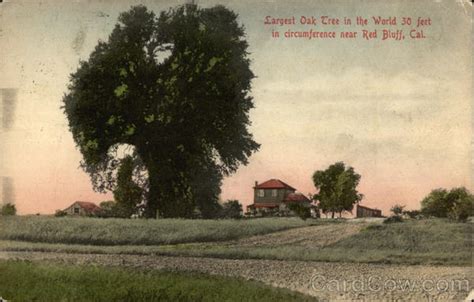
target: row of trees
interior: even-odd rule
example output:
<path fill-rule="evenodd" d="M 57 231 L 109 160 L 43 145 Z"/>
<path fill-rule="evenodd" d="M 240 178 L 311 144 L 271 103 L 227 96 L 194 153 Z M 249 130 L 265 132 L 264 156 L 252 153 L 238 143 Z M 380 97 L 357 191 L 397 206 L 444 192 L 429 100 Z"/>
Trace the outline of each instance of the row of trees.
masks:
<path fill-rule="evenodd" d="M 326 170 L 320 171 L 316 171 L 313 176 L 313 180 L 316 188 L 319 189 L 319 193 L 314 195 L 314 200 L 319 201 L 318 206 L 323 213 L 331 213 L 333 218 L 335 213 L 341 213 L 344 211 L 352 211 L 354 205 L 362 199 L 363 195 L 358 193 L 356 188 L 360 180 L 360 175 L 356 173 L 352 167 L 345 167 L 344 163 L 339 162 L 329 166 Z M 421 201 L 421 210 L 414 210 L 408 211 L 404 210 L 405 206 L 398 204 L 394 205 L 391 210 L 397 218 L 403 215 L 413 218 L 420 217 L 431 217 L 448 218 L 462 221 L 466 220 L 469 216 L 474 216 L 474 195 L 468 191 L 465 187 L 460 187 L 449 190 L 441 188 L 433 190 Z"/>
<path fill-rule="evenodd" d="M 460 221 L 466 221 L 469 216 L 474 216 L 474 195 L 468 191 L 465 187 L 460 187 L 449 190 L 441 188 L 433 190 L 421 201 L 421 210 L 405 210 L 405 205 L 400 204 L 396 204 L 391 208 L 392 216 L 387 219 L 387 222 L 401 222 L 403 217 L 417 218 L 415 219 L 434 217 L 443 218 L 447 218 Z"/>
<path fill-rule="evenodd" d="M 346 167 L 344 163 L 339 162 L 330 166 L 325 170 L 315 172 L 313 176 L 313 180 L 315 187 L 320 191 L 314 195 L 314 200 L 318 202 L 319 209 L 324 213 L 330 213 L 333 218 L 336 212 L 340 214 L 345 211 L 352 211 L 354 205 L 362 199 L 363 195 L 357 192 L 356 188 L 360 180 L 360 175 L 356 173 L 352 167 Z M 465 187 L 460 187 L 449 190 L 440 188 L 431 191 L 421 202 L 421 210 L 414 210 L 408 211 L 404 210 L 405 206 L 398 204 L 394 205 L 391 210 L 396 218 L 401 218 L 402 215 L 414 218 L 421 217 L 431 217 L 448 218 L 461 221 L 465 220 L 470 216 L 474 216 L 474 195 L 469 192 Z"/>
<path fill-rule="evenodd" d="M 474 216 L 474 195 L 465 188 L 461 187 L 459 188 L 454 188 L 450 190 L 440 188 L 433 191 L 421 201 L 421 214 L 427 216 L 445 218 L 449 218 L 464 221 L 470 216 Z"/>

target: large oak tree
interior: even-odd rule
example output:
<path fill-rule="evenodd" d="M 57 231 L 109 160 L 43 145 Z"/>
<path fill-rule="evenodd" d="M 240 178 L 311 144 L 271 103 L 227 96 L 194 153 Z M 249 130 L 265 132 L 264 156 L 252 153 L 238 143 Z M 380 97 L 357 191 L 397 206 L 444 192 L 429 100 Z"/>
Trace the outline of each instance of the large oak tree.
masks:
<path fill-rule="evenodd" d="M 143 6 L 136 6 L 121 14 L 118 22 L 107 41 L 100 41 L 86 61 L 81 61 L 78 70 L 71 75 L 69 90 L 63 99 L 64 107 L 74 139 L 83 156 L 82 168 L 90 174 L 95 189 L 99 191 L 113 190 L 117 167 L 121 165 L 116 152 L 120 145 L 131 145 L 145 170 L 149 186 L 147 198 L 147 216 L 155 217 L 157 210 L 162 217 L 189 217 L 194 211 L 196 204 L 203 195 L 200 178 L 210 174 L 215 181 L 206 184 L 211 188 L 209 196 L 215 196 L 223 176 L 235 172 L 240 164 L 246 164 L 250 155 L 259 147 L 248 130 L 250 123 L 248 114 L 254 103 L 250 95 L 251 81 L 254 76 L 251 70 L 243 26 L 238 24 L 236 14 L 222 6 L 202 9 L 192 3 L 162 12 L 157 16 Z"/>

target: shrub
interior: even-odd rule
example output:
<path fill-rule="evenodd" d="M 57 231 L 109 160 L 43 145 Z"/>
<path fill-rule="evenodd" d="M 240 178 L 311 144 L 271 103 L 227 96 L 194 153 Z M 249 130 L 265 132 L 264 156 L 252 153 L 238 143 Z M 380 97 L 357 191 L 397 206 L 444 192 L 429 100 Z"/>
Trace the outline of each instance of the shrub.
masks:
<path fill-rule="evenodd" d="M 220 218 L 226 218 L 237 219 L 242 217 L 242 206 L 239 202 L 238 200 L 229 200 L 223 204 L 221 209 L 220 212 Z"/>
<path fill-rule="evenodd" d="M 473 210 L 474 212 L 474 207 L 473 202 L 472 200 L 464 199 L 455 203 L 448 214 L 448 217 L 459 221 L 467 221 L 467 218 L 474 215 Z"/>
<path fill-rule="evenodd" d="M 419 219 L 423 217 L 423 216 L 420 210 L 406 210 L 408 211 L 403 211 L 403 214 L 409 217 L 410 218 L 415 219 Z"/>
<path fill-rule="evenodd" d="M 4 216 L 12 216 L 16 215 L 16 208 L 14 204 L 8 203 L 4 205 L 3 205 L 0 211 L 0 214 Z"/>
<path fill-rule="evenodd" d="M 91 216 L 94 216 L 102 218 L 131 218 L 133 212 L 130 209 L 130 207 L 121 203 L 113 201 L 104 201 L 99 204 L 101 210 L 97 213 L 92 214 Z"/>
<path fill-rule="evenodd" d="M 56 210 L 55 215 L 53 216 L 58 217 L 62 217 L 67 216 L 67 212 L 66 212 L 62 210 Z"/>
<path fill-rule="evenodd" d="M 395 204 L 390 210 L 394 215 L 399 216 L 402 214 L 405 207 L 405 205 L 397 204 Z"/>
<path fill-rule="evenodd" d="M 401 216 L 393 215 L 395 216 L 391 216 L 387 218 L 382 222 L 384 223 L 396 223 L 403 222 L 403 220 Z"/>
<path fill-rule="evenodd" d="M 364 229 L 368 231 L 375 230 L 380 230 L 384 228 L 384 226 L 379 224 L 371 224 L 369 225 Z"/>
<path fill-rule="evenodd" d="M 295 203 L 290 203 L 288 206 L 289 209 L 299 217 L 304 220 L 311 217 L 311 215 L 310 208 L 305 206 L 301 204 Z"/>

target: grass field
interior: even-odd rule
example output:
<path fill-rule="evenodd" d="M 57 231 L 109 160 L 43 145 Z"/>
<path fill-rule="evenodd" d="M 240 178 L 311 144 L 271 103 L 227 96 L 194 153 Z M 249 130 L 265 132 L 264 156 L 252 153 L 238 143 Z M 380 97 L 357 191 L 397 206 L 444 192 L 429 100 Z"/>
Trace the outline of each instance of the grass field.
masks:
<path fill-rule="evenodd" d="M 256 282 L 245 281 L 240 279 L 221 277 L 215 277 L 199 274 L 187 274 L 153 271 L 142 271 L 126 269 L 84 266 L 72 266 L 45 264 L 37 264 L 14 261 L 0 261 L 0 296 L 10 301 L 316 301 L 313 298 L 282 289 L 273 288 Z"/>
<path fill-rule="evenodd" d="M 152 245 L 173 244 L 195 242 L 205 242 L 229 240 L 304 226 L 322 224 L 321 220 L 310 220 L 304 221 L 298 218 L 273 218 L 233 220 L 191 220 L 177 219 L 147 220 L 115 219 L 38 217 L 34 216 L 22 217 L 0 217 L 0 240 L 16 240 L 32 242 L 101 245 Z"/>
<path fill-rule="evenodd" d="M 77 253 L 128 254 L 152 254 L 174 256 L 188 256 L 211 257 L 235 259 L 265 259 L 344 262 L 385 263 L 408 264 L 435 264 L 468 266 L 472 264 L 472 238 L 473 224 L 452 222 L 447 220 L 432 219 L 428 220 L 412 220 L 401 223 L 387 224 L 365 224 L 361 231 L 357 232 L 330 244 L 316 247 L 311 247 L 297 243 L 276 242 L 270 245 L 242 245 L 237 241 L 209 242 L 217 239 L 197 241 L 188 239 L 189 243 L 158 245 L 138 245 L 134 244 L 110 246 L 71 244 L 62 244 L 38 243 L 9 240 L 0 241 L 0 250 L 19 251 L 35 251 Z M 253 225 L 253 232 L 243 233 L 242 237 L 267 232 L 272 229 L 279 230 L 275 225 L 281 220 L 277 219 L 262 219 L 246 221 L 225 221 L 228 228 L 232 229 L 228 224 L 233 224 L 234 228 L 246 223 L 260 223 Z M 298 221 L 281 219 L 282 225 L 296 227 Z M 314 226 L 314 233 L 323 227 L 327 227 L 329 223 L 321 221 L 318 226 Z M 180 221 L 185 225 L 197 221 Z M 218 238 L 234 238 L 238 236 L 222 236 Z M 208 223 L 224 223 L 224 221 L 209 222 Z M 194 238 L 208 238 L 203 234 L 199 237 Z M 171 237 L 178 237 L 173 234 L 166 234 Z M 51 224 L 55 220 L 47 220 Z M 77 220 L 76 223 L 87 221 Z M 181 229 L 175 232 L 182 233 Z M 348 224 L 352 222 L 340 222 Z M 123 223 L 128 224 L 130 220 Z M 67 220 L 58 220 L 62 222 Z"/>

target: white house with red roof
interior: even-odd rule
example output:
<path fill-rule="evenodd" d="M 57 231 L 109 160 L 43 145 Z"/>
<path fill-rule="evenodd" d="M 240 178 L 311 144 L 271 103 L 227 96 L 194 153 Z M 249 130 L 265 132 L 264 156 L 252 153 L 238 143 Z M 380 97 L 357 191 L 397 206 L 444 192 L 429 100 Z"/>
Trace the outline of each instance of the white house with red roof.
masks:
<path fill-rule="evenodd" d="M 269 212 L 273 211 L 288 212 L 288 204 L 293 203 L 299 203 L 310 208 L 311 204 L 311 200 L 304 195 L 300 193 L 293 187 L 278 179 L 270 179 L 260 184 L 255 181 L 254 192 L 254 203 L 246 207 L 249 213 L 255 212 Z"/>

